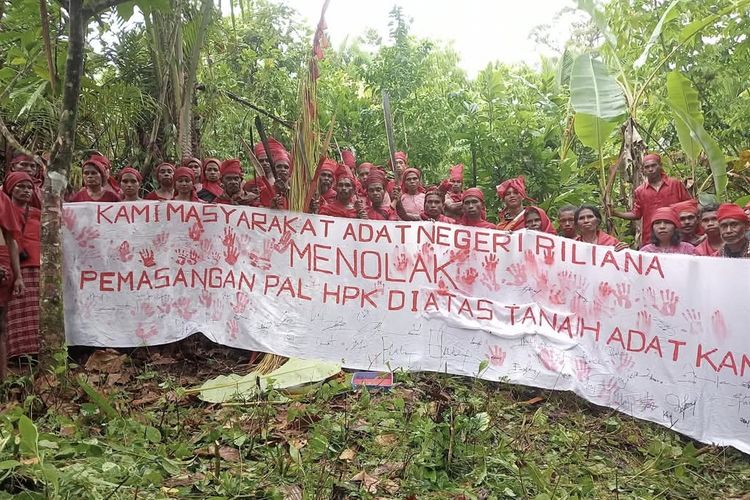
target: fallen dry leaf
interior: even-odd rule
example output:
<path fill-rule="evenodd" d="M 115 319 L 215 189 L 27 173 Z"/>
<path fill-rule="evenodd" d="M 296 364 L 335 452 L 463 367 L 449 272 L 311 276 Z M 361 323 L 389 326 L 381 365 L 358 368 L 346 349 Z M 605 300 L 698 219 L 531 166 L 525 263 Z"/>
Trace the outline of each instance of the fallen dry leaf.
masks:
<path fill-rule="evenodd" d="M 308 443 L 307 439 L 301 438 L 293 438 L 288 440 L 288 443 L 292 446 L 298 450 L 301 450 Z"/>
<path fill-rule="evenodd" d="M 187 486 L 191 486 L 197 482 L 202 481 L 205 477 L 204 473 L 197 472 L 193 474 L 187 474 L 169 478 L 164 481 L 163 486 L 170 488 Z"/>
<path fill-rule="evenodd" d="M 375 441 L 378 445 L 383 446 L 391 446 L 397 442 L 397 436 L 394 434 L 382 434 L 375 437 Z"/>
<path fill-rule="evenodd" d="M 519 403 L 522 404 L 527 405 L 531 405 L 544 401 L 544 398 L 540 396 L 536 396 L 536 397 L 530 399 L 526 401 Z"/>
<path fill-rule="evenodd" d="M 111 349 L 107 349 L 105 350 L 99 350 L 95 352 L 90 356 L 85 365 L 85 370 L 90 371 L 96 371 L 104 373 L 115 373 L 120 372 L 127 356 Z"/>
<path fill-rule="evenodd" d="M 303 497 L 302 490 L 299 486 L 295 485 L 285 485 L 280 488 L 280 490 L 284 496 L 283 495 L 284 500 L 302 500 Z"/>
<path fill-rule="evenodd" d="M 20 463 L 24 465 L 35 465 L 39 463 L 39 458 L 35 456 L 36 457 L 24 458 L 20 459 Z"/>
<path fill-rule="evenodd" d="M 363 470 L 354 476 L 349 480 L 352 482 L 360 482 L 367 492 L 371 493 L 375 493 L 377 490 L 378 479 L 375 478 L 369 475 Z"/>
<path fill-rule="evenodd" d="M 344 450 L 343 450 L 339 457 L 340 460 L 348 461 L 352 461 L 355 457 L 357 453 L 353 450 L 349 448 L 348 448 Z"/>
<path fill-rule="evenodd" d="M 385 491 L 391 495 L 395 495 L 399 490 L 399 486 L 394 480 L 386 479 L 379 482 L 378 487 Z"/>
<path fill-rule="evenodd" d="M 59 432 L 60 436 L 65 437 L 70 437 L 74 436 L 76 431 L 76 427 L 72 425 L 65 425 L 60 428 Z"/>
<path fill-rule="evenodd" d="M 384 464 L 377 467 L 373 470 L 372 475 L 376 477 L 384 476 L 391 477 L 395 475 L 394 473 L 402 471 L 404 468 L 404 462 L 389 462 Z"/>
<path fill-rule="evenodd" d="M 240 460 L 240 456 L 239 451 L 235 448 L 224 446 L 220 446 L 218 449 L 218 453 L 220 457 L 224 460 L 232 462 L 236 462 Z M 203 457 L 215 457 L 216 453 L 216 445 L 210 445 L 210 446 L 196 450 L 196 455 Z"/>
<path fill-rule="evenodd" d="M 131 404 L 135 406 L 139 406 L 155 402 L 160 399 L 160 394 L 152 392 L 149 392 L 139 399 L 133 400 Z"/>

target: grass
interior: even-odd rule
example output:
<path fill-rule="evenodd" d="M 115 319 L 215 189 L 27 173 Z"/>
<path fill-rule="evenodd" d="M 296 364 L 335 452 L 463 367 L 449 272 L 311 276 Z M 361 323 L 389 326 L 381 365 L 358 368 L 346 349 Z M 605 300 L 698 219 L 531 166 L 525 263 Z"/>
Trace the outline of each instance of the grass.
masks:
<path fill-rule="evenodd" d="M 750 459 L 738 451 L 699 444 L 659 426 L 591 405 L 574 395 L 436 374 L 397 374 L 398 387 L 388 393 L 352 392 L 344 375 L 305 395 L 286 396 L 272 391 L 260 399 L 225 405 L 208 405 L 183 391 L 218 373 L 248 370 L 246 353 L 211 348 L 209 353 L 191 346 L 179 353 L 173 348 L 108 355 L 106 362 L 45 373 L 20 375 L 1 387 L 4 403 L 0 417 L 0 497 L 27 498 L 360 498 L 739 498 L 750 492 Z"/>

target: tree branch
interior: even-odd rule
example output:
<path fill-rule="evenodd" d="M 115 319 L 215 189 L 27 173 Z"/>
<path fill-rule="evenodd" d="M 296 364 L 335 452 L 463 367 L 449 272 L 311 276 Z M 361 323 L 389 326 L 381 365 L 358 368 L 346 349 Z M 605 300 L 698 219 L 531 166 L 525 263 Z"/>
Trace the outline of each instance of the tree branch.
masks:
<path fill-rule="evenodd" d="M 221 90 L 221 92 L 229 98 L 250 108 L 270 118 L 288 129 L 294 129 L 291 123 L 259 107 L 250 102 L 243 98 L 227 90 Z"/>
<path fill-rule="evenodd" d="M 0 119 L 0 132 L 10 146 L 17 152 L 33 157 L 36 156 L 31 152 L 25 148 L 18 142 L 10 131 L 7 127 L 1 116 Z"/>
<path fill-rule="evenodd" d="M 86 19 L 98 13 L 102 12 L 118 5 L 124 3 L 129 0 L 95 0 L 88 2 L 86 2 L 82 10 L 83 13 Z"/>

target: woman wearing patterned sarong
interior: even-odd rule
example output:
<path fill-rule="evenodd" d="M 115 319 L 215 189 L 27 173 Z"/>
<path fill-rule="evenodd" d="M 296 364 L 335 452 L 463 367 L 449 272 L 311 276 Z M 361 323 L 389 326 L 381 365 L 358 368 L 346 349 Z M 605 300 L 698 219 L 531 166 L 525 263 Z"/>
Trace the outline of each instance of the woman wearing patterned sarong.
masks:
<path fill-rule="evenodd" d="M 22 295 L 12 297 L 7 305 L 7 340 L 8 358 L 38 354 L 40 345 L 39 338 L 40 298 L 39 292 L 40 264 L 40 219 L 41 211 L 30 204 L 34 190 L 33 179 L 25 172 L 13 172 L 8 174 L 3 185 L 3 191 L 11 198 L 14 207 L 20 216 L 22 233 L 18 242 L 18 248 L 21 272 L 25 290 Z"/>

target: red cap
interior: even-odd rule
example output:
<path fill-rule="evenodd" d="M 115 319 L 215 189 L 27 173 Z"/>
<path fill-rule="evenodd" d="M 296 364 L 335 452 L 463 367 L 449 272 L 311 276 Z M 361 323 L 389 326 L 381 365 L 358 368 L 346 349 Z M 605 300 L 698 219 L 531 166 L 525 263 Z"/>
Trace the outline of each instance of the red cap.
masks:
<path fill-rule="evenodd" d="M 496 186 L 496 190 L 498 198 L 503 199 L 507 191 L 512 188 L 518 192 L 522 198 L 527 199 L 526 193 L 525 180 L 524 176 L 520 176 L 515 178 L 509 179 Z"/>
<path fill-rule="evenodd" d="M 656 209 L 652 218 L 652 225 L 656 222 L 661 220 L 670 222 L 677 227 L 681 226 L 677 213 L 670 207 L 662 207 L 657 209 Z"/>
<path fill-rule="evenodd" d="M 237 175 L 242 176 L 243 174 L 240 160 L 236 159 L 228 159 L 221 163 L 220 172 L 220 176 L 223 177 L 226 175 Z"/>
<path fill-rule="evenodd" d="M 350 168 L 343 164 L 339 164 L 336 173 L 336 182 L 344 178 L 349 178 L 353 182 L 355 182 L 355 178 Z"/>
<path fill-rule="evenodd" d="M 485 200 L 483 192 L 478 188 L 474 187 L 467 189 L 463 192 L 462 196 L 462 200 L 464 200 L 469 197 L 475 197 L 479 198 L 482 202 L 483 204 Z"/>
<path fill-rule="evenodd" d="M 743 209 L 737 205 L 733 204 L 725 203 L 726 204 L 721 204 L 717 212 L 717 218 L 719 222 L 722 222 L 723 220 L 730 219 L 736 220 L 745 223 L 750 223 L 750 218 L 745 214 Z"/>
<path fill-rule="evenodd" d="M 683 212 L 688 212 L 693 214 L 697 216 L 699 209 L 697 200 L 690 199 L 692 200 L 688 200 L 673 204 L 671 207 L 676 213 L 678 215 Z"/>

